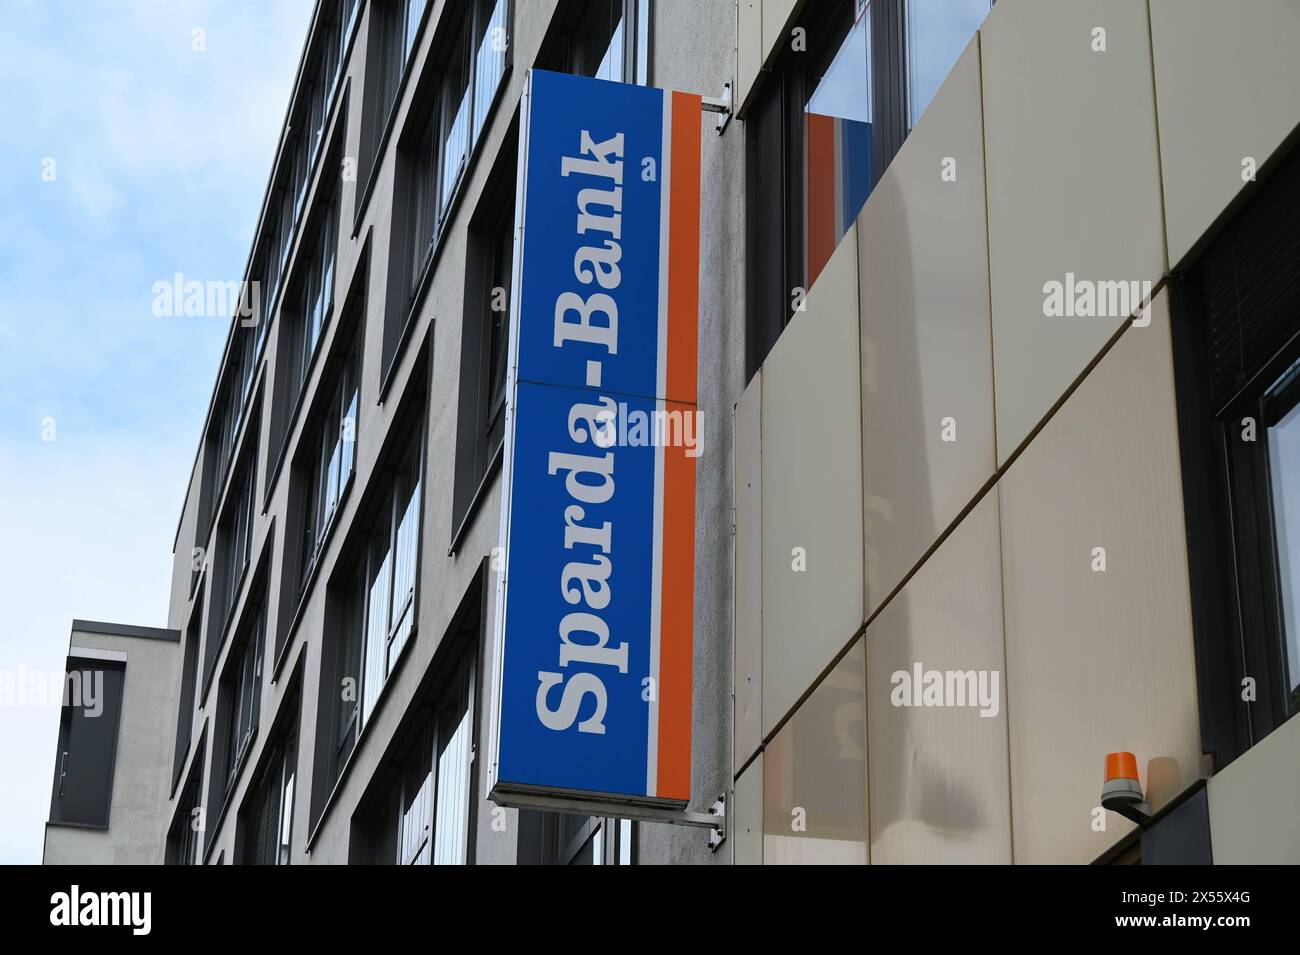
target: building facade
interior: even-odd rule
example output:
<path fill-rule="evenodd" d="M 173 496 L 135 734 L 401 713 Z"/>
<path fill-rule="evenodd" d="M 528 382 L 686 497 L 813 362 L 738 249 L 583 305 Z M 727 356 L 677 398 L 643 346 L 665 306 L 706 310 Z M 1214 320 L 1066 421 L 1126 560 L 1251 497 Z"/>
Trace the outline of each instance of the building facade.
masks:
<path fill-rule="evenodd" d="M 1290 797 L 1300 782 L 1300 651 L 1297 396 L 1297 103 L 1300 6 L 1284 0 L 647 0 L 319 0 L 313 17 L 177 533 L 168 628 L 181 636 L 167 685 L 169 749 L 151 766 L 122 758 L 109 784 L 115 801 L 128 763 L 157 790 L 154 830 L 108 820 L 110 837 L 169 863 L 625 863 L 1255 861 L 1300 859 L 1300 819 Z M 716 849 L 699 828 L 497 807 L 486 796 L 492 649 L 521 89 L 531 67 L 729 97 L 730 113 L 703 113 L 698 398 L 703 446 L 697 469 L 691 809 L 727 798 L 727 836 Z M 1107 753 L 1134 753 L 1149 817 L 1141 828 L 1100 804 Z"/>

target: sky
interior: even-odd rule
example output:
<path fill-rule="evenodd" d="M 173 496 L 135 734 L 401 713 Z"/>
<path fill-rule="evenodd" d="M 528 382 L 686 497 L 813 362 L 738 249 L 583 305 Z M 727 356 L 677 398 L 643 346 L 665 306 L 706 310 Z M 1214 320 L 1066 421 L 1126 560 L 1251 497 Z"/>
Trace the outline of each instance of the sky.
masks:
<path fill-rule="evenodd" d="M 166 626 L 174 535 L 231 316 L 155 316 L 155 282 L 241 280 L 313 3 L 303 0 L 0 0 L 0 310 L 0 741 L 0 863 L 40 862 L 57 746 L 58 702 L 30 691 L 30 674 L 62 674 L 73 617 L 156 627 Z"/>

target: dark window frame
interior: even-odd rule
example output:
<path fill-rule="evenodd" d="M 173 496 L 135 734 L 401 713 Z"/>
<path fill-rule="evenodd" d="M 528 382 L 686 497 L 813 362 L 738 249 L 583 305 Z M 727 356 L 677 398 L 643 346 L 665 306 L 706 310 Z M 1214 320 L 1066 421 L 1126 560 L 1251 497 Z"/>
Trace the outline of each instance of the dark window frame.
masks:
<path fill-rule="evenodd" d="M 325 625 L 322 640 L 313 768 L 311 813 L 313 838 L 368 735 L 368 730 L 388 697 L 387 690 L 418 637 L 420 628 L 421 558 L 425 546 L 424 531 L 427 515 L 427 435 L 430 424 L 429 395 L 433 337 L 428 333 L 412 382 L 389 428 L 378 454 L 379 463 L 370 473 L 360 503 L 349 526 L 348 537 L 340 548 L 327 582 Z M 379 525 L 387 526 L 392 555 L 396 549 L 393 528 L 395 474 L 410 453 L 415 452 L 414 475 L 419 504 L 414 529 L 413 581 L 406 614 L 411 621 L 399 651 L 392 655 L 389 648 L 396 629 L 390 625 L 385 634 L 384 675 L 375 691 L 370 719 L 363 719 L 368 600 L 372 543 Z M 353 680 L 354 699 L 344 701 L 341 691 L 343 679 Z M 390 588 L 395 579 L 396 567 L 390 571 Z"/>
<path fill-rule="evenodd" d="M 402 829 L 407 771 L 414 766 L 418 772 L 427 760 L 433 777 L 428 803 L 430 862 L 436 842 L 438 740 L 436 725 L 448 711 L 461 712 L 469 727 L 467 754 L 468 791 L 464 818 L 459 821 L 465 831 L 464 864 L 474 865 L 480 796 L 480 729 L 483 713 L 482 677 L 485 653 L 490 634 L 488 598 L 491 576 L 488 559 L 482 559 L 455 611 L 428 667 L 361 798 L 351 819 L 349 862 L 371 864 L 395 864 L 402 849 Z"/>
<path fill-rule="evenodd" d="M 1260 171 L 1257 181 L 1218 221 L 1189 261 L 1180 266 L 1172 292 L 1172 338 L 1202 747 L 1216 773 L 1300 711 L 1300 695 L 1289 682 L 1267 429 L 1300 398 L 1300 381 L 1291 380 L 1280 395 L 1271 391 L 1300 360 L 1300 315 L 1294 278 L 1289 289 L 1259 284 L 1263 276 L 1278 276 L 1276 258 L 1300 241 L 1300 133 L 1291 138 Z M 1266 339 L 1255 295 L 1267 287 L 1272 326 Z M 1238 335 L 1261 348 L 1241 353 L 1241 367 L 1232 367 Z M 1255 701 L 1242 700 L 1244 679 L 1254 678 Z M 1253 419 L 1254 441 L 1244 439 L 1247 419 Z M 1225 289 L 1230 302 L 1248 301 L 1246 312 L 1224 302 Z"/>
<path fill-rule="evenodd" d="M 380 402 L 384 399 L 429 288 L 436 265 L 490 130 L 513 68 L 515 0 L 467 0 L 442 13 L 403 128 L 398 139 L 388 274 L 389 289 L 400 290 L 385 301 Z M 500 51 L 501 65 L 488 93 L 479 87 L 480 46 L 489 38 L 488 30 L 499 7 L 504 9 L 504 50 Z M 466 137 L 454 173 L 448 181 L 444 143 L 460 100 L 466 104 Z M 448 64 L 460 64 L 459 74 L 464 80 L 463 96 L 452 105 L 446 90 Z"/>
<path fill-rule="evenodd" d="M 450 553 L 454 554 L 501 462 L 504 439 L 504 417 L 508 383 L 508 360 L 516 220 L 517 158 L 518 117 L 515 118 L 469 224 L 467 238 L 461 346 Z M 494 289 L 499 285 L 505 292 L 502 312 L 493 310 Z"/>
<path fill-rule="evenodd" d="M 202 787 L 203 779 L 203 760 L 205 749 L 207 728 L 205 724 L 196 753 L 196 757 L 191 767 L 188 779 L 176 800 L 177 806 L 168 832 L 165 853 L 165 863 L 171 865 L 198 865 L 203 857 L 204 848 L 202 842 L 205 831 Z M 199 828 L 194 827 L 194 810 L 199 810 Z"/>
<path fill-rule="evenodd" d="M 63 685 L 65 696 L 60 713 L 59 731 L 49 817 L 50 824 L 68 827 L 106 830 L 110 827 L 117 754 L 125 692 L 126 661 L 74 656 L 68 658 Z M 97 701 L 106 709 L 111 708 L 112 725 L 107 734 L 113 745 L 107 754 L 100 752 L 102 748 L 97 742 L 92 754 L 107 761 L 104 774 L 95 774 L 94 782 L 102 785 L 102 818 L 70 818 L 65 799 L 69 782 L 76 782 L 73 772 L 81 763 L 75 752 L 74 727 L 78 711 L 86 709 L 84 699 L 72 700 L 68 691 L 71 675 L 75 672 L 105 673 L 100 688 L 102 692 L 109 693 L 107 673 L 113 672 L 116 692 L 111 698 Z M 102 710 L 99 716 L 82 716 L 83 720 L 104 718 Z"/>
<path fill-rule="evenodd" d="M 790 26 L 804 30 L 808 49 L 798 52 L 783 38 L 781 51 L 760 77 L 759 86 L 745 108 L 746 195 L 746 302 L 745 379 L 750 381 L 794 315 L 794 289 L 809 290 L 804 201 L 804 108 L 856 22 L 859 0 L 832 0 L 826 3 L 806 4 Z M 907 16 L 907 0 L 871 0 L 862 15 L 870 18 L 871 160 L 869 191 L 874 188 L 910 133 Z"/>

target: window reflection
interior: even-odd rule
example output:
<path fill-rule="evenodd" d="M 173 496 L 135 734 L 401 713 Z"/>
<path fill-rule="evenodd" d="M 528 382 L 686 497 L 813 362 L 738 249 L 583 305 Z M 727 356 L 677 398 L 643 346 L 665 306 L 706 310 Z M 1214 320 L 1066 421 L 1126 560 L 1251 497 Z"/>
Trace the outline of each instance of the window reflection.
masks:
<path fill-rule="evenodd" d="M 872 186 L 872 91 L 870 73 L 870 8 L 865 6 L 823 75 L 819 78 L 805 107 L 805 202 L 807 285 L 811 286 L 866 200 Z"/>
<path fill-rule="evenodd" d="M 763 770 L 764 804 L 764 861 L 777 864 L 864 864 L 867 860 L 867 794 L 865 732 L 865 649 L 860 639 L 785 725 L 764 751 Z"/>
<path fill-rule="evenodd" d="M 1269 450 L 1279 582 L 1282 596 L 1287 664 L 1288 689 L 1293 699 L 1300 684 L 1300 405 L 1295 405 L 1268 431 Z"/>
<path fill-rule="evenodd" d="M 908 0 L 906 26 L 908 70 L 908 129 L 913 128 L 955 63 L 991 9 L 991 0 Z"/>

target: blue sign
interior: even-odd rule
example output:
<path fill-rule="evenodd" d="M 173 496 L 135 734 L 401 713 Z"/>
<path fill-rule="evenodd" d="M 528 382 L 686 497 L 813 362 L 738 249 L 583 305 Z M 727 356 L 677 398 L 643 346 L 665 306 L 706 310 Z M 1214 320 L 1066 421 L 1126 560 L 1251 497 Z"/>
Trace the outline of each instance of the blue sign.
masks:
<path fill-rule="evenodd" d="M 494 668 L 496 744 L 491 775 L 493 797 L 505 803 L 521 795 L 616 806 L 631 803 L 683 805 L 689 800 L 696 453 L 700 452 L 696 403 L 701 113 L 699 96 L 533 70 L 527 83 L 522 116 L 506 429 Z"/>

